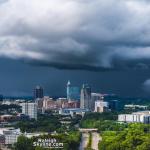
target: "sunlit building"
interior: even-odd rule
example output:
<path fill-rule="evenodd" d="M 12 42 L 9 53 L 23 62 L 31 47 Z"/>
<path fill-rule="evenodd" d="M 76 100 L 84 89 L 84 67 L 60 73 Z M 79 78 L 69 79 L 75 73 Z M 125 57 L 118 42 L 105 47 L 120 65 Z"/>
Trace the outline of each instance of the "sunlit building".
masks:
<path fill-rule="evenodd" d="M 139 123 L 143 123 L 150 124 L 150 111 L 140 111 L 142 112 L 137 112 L 130 114 L 122 114 L 118 115 L 118 121 L 121 122 L 134 123 L 134 122 Z"/>
<path fill-rule="evenodd" d="M 109 103 L 107 102 L 102 101 L 98 100 L 99 101 L 95 101 L 95 112 L 102 112 L 100 113 L 104 112 L 108 112 L 109 110 Z"/>
<path fill-rule="evenodd" d="M 102 102 L 104 98 L 102 94 L 98 93 L 91 93 L 91 107 L 93 112 L 95 108 L 95 101 L 101 100 Z"/>
<path fill-rule="evenodd" d="M 35 103 L 23 103 L 21 104 L 22 108 L 22 114 L 24 114 L 28 116 L 32 119 L 37 119 L 37 104 Z"/>
<path fill-rule="evenodd" d="M 56 101 L 55 101 L 51 98 L 48 96 L 44 96 L 43 101 L 43 109 L 47 110 L 50 109 L 48 110 L 52 109 L 56 109 L 57 108 L 57 104 Z"/>
<path fill-rule="evenodd" d="M 92 109 L 91 94 L 91 87 L 87 84 L 83 84 L 81 91 L 80 102 L 80 108 L 85 109 L 93 110 Z"/>

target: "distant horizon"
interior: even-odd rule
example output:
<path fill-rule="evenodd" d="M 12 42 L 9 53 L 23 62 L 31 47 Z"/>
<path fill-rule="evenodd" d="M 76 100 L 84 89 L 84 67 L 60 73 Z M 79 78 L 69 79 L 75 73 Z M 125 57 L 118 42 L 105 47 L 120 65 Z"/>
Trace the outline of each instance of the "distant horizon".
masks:
<path fill-rule="evenodd" d="M 114 97 L 121 99 L 119 98 L 123 99 L 121 98 L 125 99 L 127 98 L 130 99 L 150 99 L 150 95 L 149 97 L 145 97 L 131 96 L 123 96 L 115 95 Z M 3 95 L 4 100 L 6 97 L 6 99 L 9 98 L 15 99 L 16 98 L 24 98 L 28 99 L 32 98 L 33 100 L 34 96 L 28 95 L 30 96 L 13 96 L 9 95 L 11 96 L 7 95 L 8 96 Z M 67 98 L 67 96 L 63 95 L 58 95 L 60 96 L 56 95 L 43 95 L 46 96 L 50 96 L 48 97 L 56 99 L 59 98 Z M 111 94 L 107 94 L 110 96 L 111 96 Z M 102 92 L 101 94 L 103 94 Z M 2 95 L 1 93 L 0 95 Z"/>

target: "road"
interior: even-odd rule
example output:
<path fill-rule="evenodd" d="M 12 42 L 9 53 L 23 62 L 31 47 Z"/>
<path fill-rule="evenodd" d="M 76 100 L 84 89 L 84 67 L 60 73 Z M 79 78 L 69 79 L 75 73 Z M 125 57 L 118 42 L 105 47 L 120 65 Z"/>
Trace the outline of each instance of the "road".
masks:
<path fill-rule="evenodd" d="M 98 147 L 99 141 L 103 140 L 102 139 L 96 128 L 91 129 L 93 128 L 87 129 L 83 128 L 79 128 L 79 130 L 82 134 L 81 142 L 80 145 L 79 150 L 84 150 L 84 148 L 86 148 L 88 144 L 89 140 L 89 134 L 92 133 L 92 145 L 91 146 L 92 150 L 98 150 Z"/>
<path fill-rule="evenodd" d="M 86 149 L 89 139 L 89 133 L 87 131 L 86 133 L 82 133 L 82 137 L 80 145 L 79 150 L 84 150 L 85 147 Z"/>
<path fill-rule="evenodd" d="M 100 133 L 94 132 L 92 132 L 92 143 L 91 148 L 94 150 L 98 150 L 98 145 L 99 141 L 101 141 L 102 140 L 99 134 Z"/>

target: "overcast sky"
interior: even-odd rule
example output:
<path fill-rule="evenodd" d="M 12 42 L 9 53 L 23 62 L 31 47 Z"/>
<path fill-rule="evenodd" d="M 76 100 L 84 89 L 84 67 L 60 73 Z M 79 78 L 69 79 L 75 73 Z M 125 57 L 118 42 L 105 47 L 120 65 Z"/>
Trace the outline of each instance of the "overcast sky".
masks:
<path fill-rule="evenodd" d="M 93 91 L 105 93 L 115 93 L 124 96 L 150 96 L 150 2 L 146 0 L 62 0 L 0 0 L 0 93 L 7 95 L 32 95 L 32 91 L 35 85 L 39 84 L 43 86 L 47 95 L 65 95 L 65 90 L 64 88 L 68 79 L 75 85 L 81 86 L 81 84 L 87 82 L 92 86 Z"/>

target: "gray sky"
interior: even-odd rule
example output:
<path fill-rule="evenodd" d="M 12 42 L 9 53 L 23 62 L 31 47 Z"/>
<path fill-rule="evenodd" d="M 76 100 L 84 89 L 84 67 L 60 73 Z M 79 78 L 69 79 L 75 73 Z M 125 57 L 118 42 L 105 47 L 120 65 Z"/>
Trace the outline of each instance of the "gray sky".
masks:
<path fill-rule="evenodd" d="M 6 95 L 31 95 L 32 89 L 36 84 L 40 84 L 44 86 L 47 94 L 53 95 L 65 93 L 64 86 L 69 78 L 73 84 L 80 86 L 83 82 L 87 82 L 92 85 L 94 91 L 116 93 L 121 95 L 148 96 L 150 92 L 150 83 L 149 79 L 150 71 L 150 16 L 150 2 L 147 0 L 92 0 L 64 0 L 0 0 L 0 69 L 0 92 Z"/>

